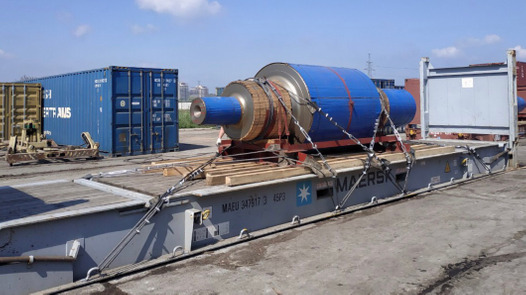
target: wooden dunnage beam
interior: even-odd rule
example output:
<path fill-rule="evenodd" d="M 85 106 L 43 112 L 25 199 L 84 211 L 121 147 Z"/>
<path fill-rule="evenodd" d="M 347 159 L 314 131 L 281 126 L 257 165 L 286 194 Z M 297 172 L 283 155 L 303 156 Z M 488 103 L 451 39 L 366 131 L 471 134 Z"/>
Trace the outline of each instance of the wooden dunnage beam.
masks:
<path fill-rule="evenodd" d="M 205 171 L 218 170 L 223 170 L 236 168 L 249 167 L 253 167 L 261 164 L 254 162 L 238 162 L 240 163 L 218 164 L 213 164 L 208 167 L 205 167 Z"/>
<path fill-rule="evenodd" d="M 177 163 L 192 163 L 197 162 L 199 161 L 204 163 L 205 162 L 211 158 L 212 157 L 195 157 L 193 158 L 171 159 L 169 160 L 157 161 L 151 162 L 151 165 L 149 166 L 162 165 Z"/>
<path fill-rule="evenodd" d="M 183 176 L 189 173 L 195 169 L 195 167 L 172 167 L 168 168 L 164 168 L 163 171 L 163 176 L 167 177 L 168 176 Z M 196 179 L 202 178 L 204 173 L 199 174 L 194 177 Z"/>
<path fill-rule="evenodd" d="M 276 168 L 269 171 L 250 173 L 245 173 L 226 177 L 225 182 L 227 186 L 234 186 L 253 183 L 273 180 L 285 178 L 294 176 L 303 175 L 311 173 L 310 169 L 303 167 L 286 167 L 284 168 Z"/>
<path fill-rule="evenodd" d="M 434 147 L 427 149 L 415 150 L 415 155 L 416 159 L 418 159 L 424 157 L 451 153 L 455 152 L 456 148 L 453 146 L 447 146 L 443 147 Z"/>
<path fill-rule="evenodd" d="M 261 166 L 239 168 L 227 171 L 218 171 L 220 172 L 213 171 L 206 174 L 206 179 L 207 185 L 218 185 L 225 184 L 227 177 L 240 174 L 244 172 L 247 173 L 259 173 L 269 171 L 274 171 L 276 168 L 269 165 L 259 165 Z"/>

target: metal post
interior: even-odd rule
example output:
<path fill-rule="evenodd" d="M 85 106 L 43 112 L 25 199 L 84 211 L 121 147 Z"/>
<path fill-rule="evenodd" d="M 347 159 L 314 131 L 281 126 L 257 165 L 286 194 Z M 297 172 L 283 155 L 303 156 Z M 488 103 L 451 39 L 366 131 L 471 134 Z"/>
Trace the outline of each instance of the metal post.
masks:
<path fill-rule="evenodd" d="M 429 129 L 429 117 L 427 89 L 427 84 L 429 64 L 429 57 L 422 57 L 420 63 L 420 100 L 421 124 L 420 129 L 421 127 L 421 135 L 424 140 L 428 137 Z"/>
<path fill-rule="evenodd" d="M 508 84 L 508 91 L 509 119 L 509 147 L 511 150 L 512 158 L 509 163 L 511 168 L 518 168 L 518 150 L 516 147 L 516 140 L 518 140 L 518 121 L 517 123 L 518 117 L 517 87 L 516 58 L 516 54 L 515 50 L 508 50 L 507 53 Z"/>

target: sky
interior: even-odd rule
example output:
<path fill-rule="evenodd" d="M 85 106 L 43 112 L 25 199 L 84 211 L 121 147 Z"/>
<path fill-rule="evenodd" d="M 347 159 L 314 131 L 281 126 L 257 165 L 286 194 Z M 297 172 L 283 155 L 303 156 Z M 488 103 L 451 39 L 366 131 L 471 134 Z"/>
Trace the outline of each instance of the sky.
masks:
<path fill-rule="evenodd" d="M 23 76 L 40 77 L 112 66 L 174 68 L 179 70 L 180 81 L 194 86 L 199 83 L 210 88 L 223 87 L 232 81 L 252 77 L 266 64 L 280 62 L 354 68 L 367 73 L 367 61 L 370 53 L 374 78 L 396 79 L 396 85 L 403 85 L 405 78 L 417 78 L 420 58 L 429 57 L 434 67 L 466 66 L 470 64 L 506 61 L 506 49 L 516 49 L 518 61 L 526 61 L 526 0 L 400 0 L 396 1 L 364 0 L 243 0 L 46 0 L 0 0 L 0 82 L 16 82 Z"/>

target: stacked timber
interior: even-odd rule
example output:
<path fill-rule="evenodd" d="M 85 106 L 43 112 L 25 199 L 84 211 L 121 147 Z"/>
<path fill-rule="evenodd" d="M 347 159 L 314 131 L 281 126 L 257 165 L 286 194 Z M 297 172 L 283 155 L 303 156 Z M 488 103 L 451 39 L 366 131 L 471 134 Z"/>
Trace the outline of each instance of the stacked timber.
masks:
<path fill-rule="evenodd" d="M 319 159 L 316 165 L 320 171 L 314 171 L 311 165 L 303 165 L 299 164 L 282 167 L 275 163 L 258 161 L 238 162 L 230 158 L 221 158 L 206 168 L 197 178 L 205 179 L 207 185 L 211 186 L 216 185 L 236 186 L 248 184 L 281 179 L 289 177 L 311 174 L 317 172 L 322 172 L 315 174 L 327 176 L 332 175 Z M 148 173 L 162 172 L 165 177 L 174 176 L 183 176 L 192 171 L 211 158 L 207 157 L 200 157 L 181 160 L 175 160 L 158 162 L 154 162 L 144 171 Z M 367 153 L 359 153 L 355 154 L 332 156 L 327 157 L 326 162 L 336 173 L 363 167 L 367 157 Z M 455 152 L 455 146 L 435 146 L 422 144 L 411 146 L 412 153 L 416 160 L 431 156 Z M 400 152 L 388 152 L 377 154 L 378 158 L 393 163 L 406 161 L 405 155 Z"/>

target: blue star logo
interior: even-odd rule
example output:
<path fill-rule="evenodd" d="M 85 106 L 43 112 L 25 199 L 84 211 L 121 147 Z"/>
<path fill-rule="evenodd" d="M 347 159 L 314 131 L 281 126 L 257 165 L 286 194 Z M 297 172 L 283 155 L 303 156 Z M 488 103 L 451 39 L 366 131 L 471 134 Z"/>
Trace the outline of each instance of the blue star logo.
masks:
<path fill-rule="evenodd" d="M 296 195 L 297 197 L 297 207 L 307 205 L 312 203 L 312 190 L 311 188 L 312 186 L 310 181 L 304 181 L 306 182 L 301 182 L 297 183 Z"/>

